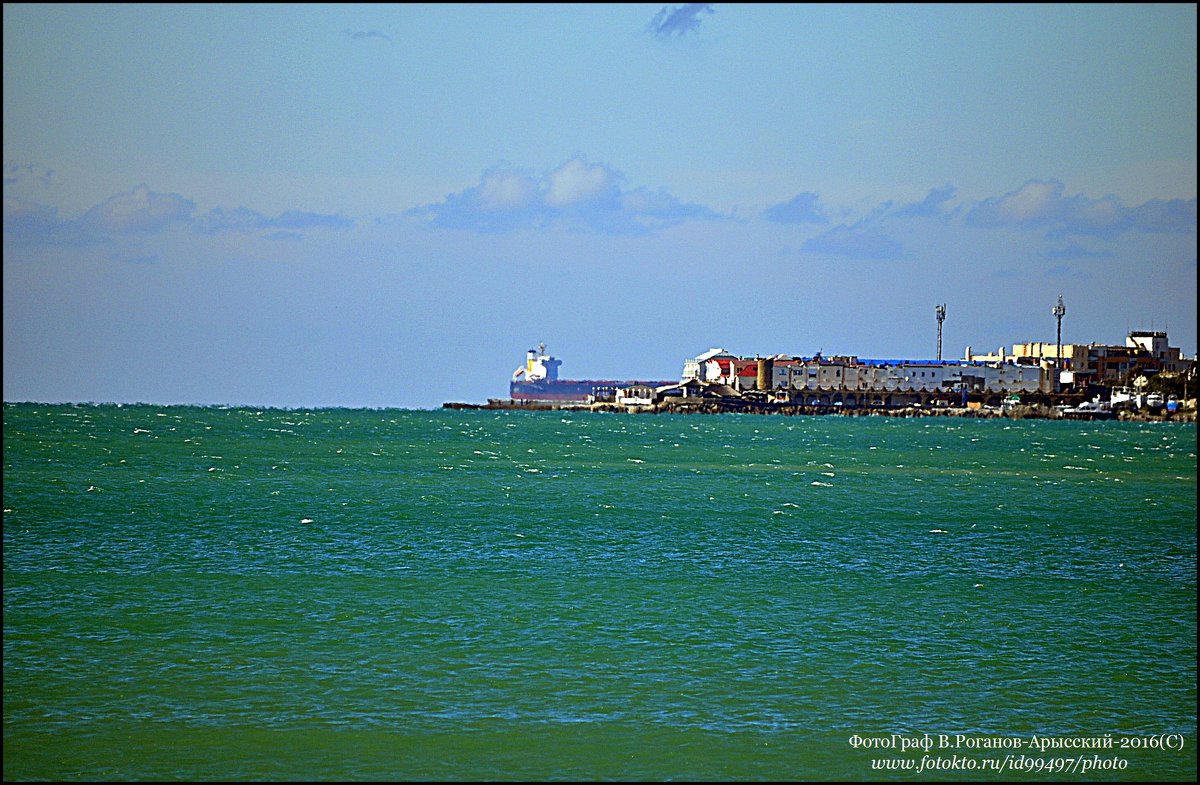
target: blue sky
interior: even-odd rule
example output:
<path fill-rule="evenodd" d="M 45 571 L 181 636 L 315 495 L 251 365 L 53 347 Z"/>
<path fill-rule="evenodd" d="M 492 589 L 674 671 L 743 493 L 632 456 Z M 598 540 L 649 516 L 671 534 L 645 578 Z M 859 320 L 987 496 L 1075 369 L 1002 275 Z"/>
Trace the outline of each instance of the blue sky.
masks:
<path fill-rule="evenodd" d="M 739 353 L 931 358 L 936 354 L 935 305 L 947 304 L 943 356 L 1055 337 L 1054 302 L 1064 296 L 1063 341 L 1122 343 L 1129 329 L 1165 329 L 1188 356 L 1196 353 L 1196 5 L 535 5 L 67 6 L 3 5 L 4 114 L 3 398 L 7 400 L 434 408 L 443 402 L 501 398 L 526 349 L 544 340 L 568 377 L 677 378 L 685 359 L 717 345 Z"/>

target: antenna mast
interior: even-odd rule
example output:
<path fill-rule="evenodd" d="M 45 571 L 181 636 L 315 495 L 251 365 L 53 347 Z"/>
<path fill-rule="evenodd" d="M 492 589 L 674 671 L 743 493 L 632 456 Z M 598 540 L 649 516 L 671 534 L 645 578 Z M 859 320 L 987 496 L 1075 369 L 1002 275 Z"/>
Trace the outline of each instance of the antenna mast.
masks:
<path fill-rule="evenodd" d="M 1052 310 L 1052 314 L 1056 317 L 1057 323 L 1057 345 L 1056 356 L 1054 366 L 1055 370 L 1055 374 L 1053 382 L 1053 391 L 1058 393 L 1061 377 L 1060 368 L 1062 364 L 1061 347 L 1062 349 L 1061 332 L 1061 323 L 1066 311 L 1061 293 L 1058 297 L 1057 303 Z"/>
<path fill-rule="evenodd" d="M 946 307 L 944 303 L 935 307 L 935 312 L 938 325 L 937 336 L 937 359 L 940 363 L 942 359 L 942 325 L 944 321 L 946 312 Z"/>

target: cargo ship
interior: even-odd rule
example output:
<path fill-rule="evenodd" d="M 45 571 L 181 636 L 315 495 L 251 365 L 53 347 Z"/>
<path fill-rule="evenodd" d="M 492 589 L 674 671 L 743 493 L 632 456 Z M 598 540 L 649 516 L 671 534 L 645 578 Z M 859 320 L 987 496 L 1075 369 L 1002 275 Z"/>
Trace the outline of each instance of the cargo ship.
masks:
<path fill-rule="evenodd" d="M 525 365 L 515 371 L 510 382 L 509 398 L 516 401 L 577 401 L 584 402 L 610 400 L 618 389 L 639 385 L 654 387 L 678 384 L 680 380 L 626 380 L 596 379 L 570 380 L 557 378 L 562 361 L 545 353 L 545 343 L 539 343 L 538 349 L 528 349 Z"/>

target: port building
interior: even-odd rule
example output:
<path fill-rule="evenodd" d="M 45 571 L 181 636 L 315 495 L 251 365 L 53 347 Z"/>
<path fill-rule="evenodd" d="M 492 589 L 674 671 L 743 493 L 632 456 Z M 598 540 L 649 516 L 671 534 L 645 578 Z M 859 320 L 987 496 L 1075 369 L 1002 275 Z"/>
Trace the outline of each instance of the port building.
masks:
<path fill-rule="evenodd" d="M 945 361 L 860 358 L 856 356 L 797 356 L 743 357 L 715 348 L 684 362 L 682 380 L 727 385 L 737 391 L 759 390 L 787 393 L 790 400 L 802 400 L 805 393 L 859 393 L 855 399 L 869 400 L 870 394 L 904 392 L 929 393 L 941 392 L 1024 393 L 1048 390 L 1049 374 L 1040 364 L 987 360 L 953 360 Z"/>
<path fill-rule="evenodd" d="M 1006 352 L 1002 346 L 994 353 L 975 353 L 969 345 L 965 348 L 964 359 L 971 362 L 1029 364 L 1051 367 L 1060 357 L 1064 374 L 1062 382 L 1077 387 L 1120 384 L 1133 374 L 1152 375 L 1159 372 L 1179 373 L 1187 369 L 1188 360 L 1182 356 L 1179 348 L 1170 346 L 1166 331 L 1138 331 L 1129 332 L 1124 345 L 1091 343 L 1085 344 L 1063 343 L 1060 348 L 1055 342 L 1029 342 L 1012 344 L 1011 352 Z"/>

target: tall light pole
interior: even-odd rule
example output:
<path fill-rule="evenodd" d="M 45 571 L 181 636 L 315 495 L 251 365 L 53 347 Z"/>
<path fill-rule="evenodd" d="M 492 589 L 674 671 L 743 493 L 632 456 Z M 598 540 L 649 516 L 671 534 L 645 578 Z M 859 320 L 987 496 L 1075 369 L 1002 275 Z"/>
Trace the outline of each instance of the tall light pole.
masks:
<path fill-rule="evenodd" d="M 942 359 L 942 325 L 945 318 L 946 306 L 943 304 L 935 307 L 935 312 L 938 325 L 937 340 L 937 359 L 940 363 Z"/>
<path fill-rule="evenodd" d="M 1052 310 L 1052 314 L 1056 317 L 1057 323 L 1057 349 L 1054 367 L 1055 371 L 1053 387 L 1053 392 L 1058 392 L 1061 378 L 1060 367 L 1062 362 L 1061 351 L 1061 323 L 1066 311 L 1061 293 L 1058 297 L 1057 303 Z"/>

